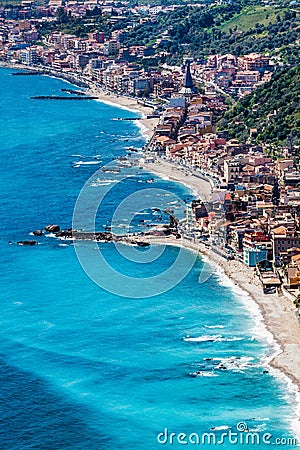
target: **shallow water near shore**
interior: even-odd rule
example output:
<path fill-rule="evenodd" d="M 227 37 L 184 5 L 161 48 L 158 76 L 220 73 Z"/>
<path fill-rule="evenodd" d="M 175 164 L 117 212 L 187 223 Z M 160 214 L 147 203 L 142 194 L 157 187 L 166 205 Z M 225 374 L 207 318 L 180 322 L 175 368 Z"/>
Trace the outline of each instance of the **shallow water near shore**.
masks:
<path fill-rule="evenodd" d="M 150 449 L 163 447 L 182 448 L 178 441 L 170 442 L 170 433 L 199 434 L 212 432 L 220 439 L 222 432 L 236 431 L 237 424 L 243 423 L 261 438 L 266 433 L 272 434 L 272 439 L 293 437 L 292 422 L 295 418 L 295 393 L 283 378 L 261 364 L 278 349 L 260 321 L 260 316 L 246 293 L 234 287 L 217 271 L 203 284 L 197 283 L 203 261 L 199 258 L 181 283 L 155 297 L 127 298 L 114 295 L 115 278 L 111 278 L 111 292 L 104 291 L 82 270 L 72 243 L 43 236 L 36 247 L 21 247 L 7 242 L 34 238 L 29 233 L 50 223 L 58 223 L 64 228 L 70 227 L 76 199 L 86 182 L 93 198 L 109 187 L 109 192 L 96 217 L 97 228 L 104 230 L 120 200 L 137 191 L 154 186 L 153 203 L 176 209 L 176 214 L 183 215 L 183 207 L 173 199 L 171 191 L 184 201 L 191 196 L 186 188 L 166 180 L 159 179 L 113 159 L 126 154 L 126 147 L 142 148 L 144 141 L 135 122 L 109 120 L 118 117 L 134 117 L 134 113 L 94 101 L 76 102 L 46 102 L 30 100 L 33 95 L 57 95 L 60 89 L 69 86 L 65 82 L 47 77 L 12 77 L 10 69 L 1 69 L 0 74 L 1 208 L 1 266 L 0 390 L 5 400 L 0 408 L 0 449 L 58 448 L 79 449 Z M 159 258 L 146 265 L 125 259 L 112 244 L 101 244 L 100 249 L 113 268 L 133 278 L 147 279 L 167 269 L 178 257 L 180 249 L 166 246 Z M 139 211 L 136 202 L 123 210 L 115 225 L 121 231 L 127 229 L 127 213 L 137 213 L 129 224 L 132 230 L 145 230 L 158 219 L 157 210 Z M 225 440 L 221 448 L 243 448 Z M 253 448 L 269 448 L 268 444 L 261 441 Z M 109 163 L 110 171 L 101 173 L 101 167 Z M 124 176 L 123 185 L 114 183 Z M 97 243 L 92 243 L 90 247 L 97 251 Z M 147 250 L 140 249 L 141 255 L 147 255 Z M 96 170 L 100 171 L 88 182 Z M 296 448 L 293 444 L 283 448 Z"/>

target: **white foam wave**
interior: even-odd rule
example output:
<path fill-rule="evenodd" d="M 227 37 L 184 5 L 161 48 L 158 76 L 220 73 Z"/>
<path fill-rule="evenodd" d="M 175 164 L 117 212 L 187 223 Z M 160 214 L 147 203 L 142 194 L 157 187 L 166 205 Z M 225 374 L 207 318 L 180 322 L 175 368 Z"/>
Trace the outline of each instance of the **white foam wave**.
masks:
<path fill-rule="evenodd" d="M 135 121 L 135 123 L 139 129 L 141 135 L 143 139 L 147 140 L 145 141 L 149 140 L 149 134 L 148 136 L 149 129 L 145 124 L 140 121 Z"/>
<path fill-rule="evenodd" d="M 240 341 L 244 339 L 243 337 L 224 337 L 221 335 L 204 335 L 196 337 L 190 337 L 189 335 L 184 338 L 184 341 L 191 342 L 231 342 Z"/>
<path fill-rule="evenodd" d="M 53 238 L 57 238 L 57 236 L 53 233 L 48 233 L 44 235 L 47 237 Z"/>
<path fill-rule="evenodd" d="M 223 325 L 204 325 L 205 328 L 212 329 L 222 329 L 226 327 Z"/>
<path fill-rule="evenodd" d="M 103 172 L 108 173 L 120 173 L 120 169 L 109 169 L 111 170 L 105 169 L 106 170 L 101 169 Z"/>
<path fill-rule="evenodd" d="M 222 337 L 221 335 L 205 335 L 201 336 L 195 337 L 186 336 L 186 337 L 182 339 L 187 342 L 213 342 Z"/>
<path fill-rule="evenodd" d="M 55 326 L 56 325 L 52 323 L 47 321 L 41 321 L 40 323 L 43 327 L 44 330 L 47 330 Z"/>
<path fill-rule="evenodd" d="M 253 329 L 251 330 L 255 338 L 256 338 L 262 342 L 267 343 L 270 349 L 270 353 L 268 357 L 269 362 L 272 359 L 281 352 L 280 346 L 275 340 L 273 334 L 267 329 L 265 324 L 264 319 L 259 306 L 249 294 L 236 284 L 224 273 L 222 269 L 218 268 L 214 270 L 218 278 L 218 283 L 223 286 L 230 288 L 234 295 L 237 300 L 239 300 L 248 311 L 253 319 Z"/>
<path fill-rule="evenodd" d="M 190 376 L 195 377 L 217 377 L 218 375 L 217 373 L 209 371 L 197 371 L 189 374 Z"/>
<path fill-rule="evenodd" d="M 219 363 L 213 368 L 216 370 L 226 370 L 238 372 L 236 371 L 242 371 L 249 367 L 257 367 L 253 363 L 253 358 L 251 357 L 228 357 L 220 359 L 216 358 L 211 359 L 216 362 L 219 361 Z"/>
<path fill-rule="evenodd" d="M 222 425 L 220 426 L 219 426 L 211 428 L 211 430 L 216 431 L 226 430 L 232 428 L 226 425 Z"/>
<path fill-rule="evenodd" d="M 216 341 L 220 342 L 224 341 L 222 342 L 231 342 L 240 341 L 244 339 L 245 338 L 239 337 L 232 337 L 230 338 L 222 337 L 217 339 L 216 340 Z"/>
<path fill-rule="evenodd" d="M 81 383 L 84 380 L 82 379 L 78 379 L 71 381 L 64 384 L 62 385 L 65 387 L 70 387 L 77 384 Z"/>
<path fill-rule="evenodd" d="M 96 161 L 85 161 L 79 160 L 81 161 L 76 161 L 72 163 L 76 166 L 85 165 L 98 165 L 102 162 L 98 160 Z"/>
<path fill-rule="evenodd" d="M 268 421 L 271 419 L 269 418 L 261 418 L 257 417 L 259 418 L 253 418 L 250 420 L 263 421 Z"/>
<path fill-rule="evenodd" d="M 267 424 L 266 423 L 262 423 L 254 427 L 252 427 L 248 430 L 251 432 L 258 432 L 265 431 L 267 426 Z"/>
<path fill-rule="evenodd" d="M 268 366 L 268 369 L 271 375 L 272 375 L 278 380 L 281 385 L 282 389 L 285 394 L 285 397 L 288 403 L 293 407 L 294 411 L 293 415 L 289 419 L 290 426 L 294 433 L 294 437 L 300 442 L 300 424 L 299 420 L 300 414 L 300 394 L 298 386 L 284 373 L 278 369 L 273 367 Z M 267 420 L 266 418 L 262 420 Z"/>
<path fill-rule="evenodd" d="M 117 180 L 109 179 L 97 179 L 90 183 L 90 186 L 95 187 L 109 185 L 117 182 Z"/>

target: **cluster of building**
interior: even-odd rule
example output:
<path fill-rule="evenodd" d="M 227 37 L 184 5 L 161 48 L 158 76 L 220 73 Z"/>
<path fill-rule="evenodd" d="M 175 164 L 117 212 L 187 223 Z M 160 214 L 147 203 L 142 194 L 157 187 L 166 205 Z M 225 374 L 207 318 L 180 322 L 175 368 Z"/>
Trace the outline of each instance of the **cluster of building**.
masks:
<path fill-rule="evenodd" d="M 271 60 L 270 56 L 256 53 L 249 54 L 237 57 L 231 54 L 221 55 L 212 55 L 208 57 L 206 63 L 202 65 L 194 65 L 193 70 L 196 78 L 202 81 L 211 83 L 227 93 L 236 97 L 241 97 L 250 93 L 260 85 L 270 80 L 274 72 L 280 63 L 276 60 Z"/>
<path fill-rule="evenodd" d="M 161 157 L 175 163 L 185 171 L 186 175 L 192 174 L 211 183 L 211 198 L 209 202 L 198 199 L 188 205 L 184 232 L 190 238 L 210 246 L 227 258 L 238 258 L 250 267 L 256 267 L 266 293 L 270 292 L 283 286 L 287 289 L 300 289 L 300 173 L 295 167 L 288 148 L 284 150 L 281 158 L 274 160 L 266 154 L 263 147 L 250 144 L 243 144 L 234 139 L 229 140 L 226 132 L 216 132 L 213 122 L 214 109 L 224 107 L 217 94 L 201 95 L 195 92 L 189 66 L 188 65 L 183 86 L 176 97 L 171 99 L 148 145 L 146 154 L 149 162 L 157 157 Z"/>
<path fill-rule="evenodd" d="M 84 2 L 79 2 L 72 0 L 50 0 L 46 2 L 42 2 L 31 0 L 22 0 L 19 5 L 7 2 L 0 7 L 0 15 L 6 19 L 19 20 L 34 18 L 54 18 L 58 8 L 63 8 L 68 15 L 75 18 L 82 18 L 86 16 L 87 11 L 92 11 L 97 7 L 103 14 L 112 15 L 113 22 L 121 19 L 129 13 L 138 18 L 146 17 L 149 20 L 160 12 L 167 12 L 179 7 L 179 5 L 166 6 L 150 5 L 140 5 L 130 6 L 127 1 L 99 0 L 87 0 Z"/>
<path fill-rule="evenodd" d="M 262 147 L 229 140 L 226 132 L 215 132 L 215 118 L 227 110 L 227 106 L 219 91 L 241 96 L 250 92 L 260 84 L 270 79 L 276 65 L 267 55 L 251 54 L 238 57 L 231 55 L 210 55 L 204 64 L 187 63 L 183 86 L 181 68 L 143 70 L 139 64 L 140 59 L 153 56 L 156 48 L 141 45 L 125 46 L 124 39 L 129 27 L 155 16 L 162 8 L 138 6 L 130 10 L 135 18 L 133 23 L 106 36 L 104 32 L 94 31 L 82 38 L 56 30 L 42 38 L 39 33 L 41 23 L 55 21 L 57 9 L 63 7 L 66 14 L 75 17 L 85 17 L 87 12 L 97 7 L 101 13 L 110 14 L 111 20 L 122 20 L 129 6 L 120 2 L 117 6 L 112 2 L 99 5 L 96 0 L 80 3 L 57 0 L 50 0 L 47 6 L 38 6 L 27 0 L 20 7 L 2 7 L 0 22 L 0 59 L 10 63 L 21 63 L 29 67 L 43 67 L 93 83 L 109 92 L 140 97 L 150 97 L 149 103 L 162 99 L 166 106 L 161 109 L 160 120 L 148 145 L 147 149 L 151 157 L 161 156 L 177 163 L 185 170 L 210 181 L 212 189 L 212 199 L 208 204 L 200 200 L 187 207 L 187 231 L 195 238 L 208 241 L 228 257 L 234 255 L 243 260 L 246 265 L 259 267 L 261 279 L 267 276 L 267 287 L 278 287 L 278 283 L 293 287 L 300 287 L 300 197 L 299 193 L 300 175 L 294 166 L 288 150 L 276 162 L 267 156 Z M 206 85 L 205 93 L 198 95 L 191 73 L 196 80 Z M 272 274 L 268 262 L 273 264 Z M 275 275 L 274 266 L 279 266 Z"/>
<path fill-rule="evenodd" d="M 142 22 L 154 20 L 159 12 L 166 12 L 181 5 L 163 6 L 137 6 L 131 7 L 125 2 L 98 2 L 98 0 L 90 0 L 80 4 L 74 1 L 50 0 L 48 4 L 41 6 L 29 0 L 22 0 L 22 7 L 0 7 L 0 60 L 12 63 L 21 63 L 27 66 L 40 66 L 68 74 L 84 76 L 89 80 L 98 83 L 108 91 L 123 95 L 146 96 L 167 99 L 179 91 L 181 80 L 181 68 L 170 67 L 163 70 L 143 70 L 140 63 L 142 59 L 152 58 L 156 56 L 158 41 L 147 47 L 138 42 L 129 46 L 123 43 L 130 30 Z M 230 55 L 210 55 L 204 64 L 193 63 L 191 68 L 196 80 L 215 87 L 235 96 L 242 96 L 252 91 L 255 87 L 271 78 L 275 65 L 268 56 L 253 54 L 237 57 Z M 86 19 L 89 12 L 91 30 L 95 30 L 96 26 L 93 26 L 93 12 L 97 8 L 97 14 L 109 17 L 111 24 L 124 22 L 124 27 L 107 34 L 100 30 L 90 32 L 86 37 L 80 37 L 56 30 L 43 37 L 39 31 L 43 25 L 55 23 L 59 7 L 69 17 Z"/>

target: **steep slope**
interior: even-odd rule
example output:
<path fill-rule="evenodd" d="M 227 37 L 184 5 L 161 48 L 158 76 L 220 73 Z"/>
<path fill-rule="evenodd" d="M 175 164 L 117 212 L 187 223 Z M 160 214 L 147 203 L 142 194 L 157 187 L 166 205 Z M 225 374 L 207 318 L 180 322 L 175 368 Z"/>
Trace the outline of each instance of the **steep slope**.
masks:
<path fill-rule="evenodd" d="M 225 115 L 219 124 L 219 129 L 229 129 L 229 137 L 236 137 L 245 142 L 249 137 L 251 129 L 252 136 L 257 142 L 276 143 L 283 143 L 293 137 L 294 143 L 300 135 L 300 66 L 282 70 L 276 73 L 271 81 L 259 87 L 252 93 L 242 99 L 229 111 Z M 255 128 L 257 132 L 253 131 Z"/>

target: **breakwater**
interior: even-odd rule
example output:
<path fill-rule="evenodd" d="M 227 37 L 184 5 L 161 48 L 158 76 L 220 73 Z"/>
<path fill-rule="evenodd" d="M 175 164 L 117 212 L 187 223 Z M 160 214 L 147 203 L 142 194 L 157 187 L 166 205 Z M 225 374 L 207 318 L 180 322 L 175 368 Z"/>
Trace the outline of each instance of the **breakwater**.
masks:
<path fill-rule="evenodd" d="M 41 75 L 45 72 L 41 71 L 26 71 L 22 72 L 15 72 L 10 75 L 17 76 L 26 76 L 37 75 Z"/>
<path fill-rule="evenodd" d="M 77 96 L 73 97 L 65 96 L 32 96 L 31 99 L 40 100 L 86 100 L 97 99 L 97 97 L 93 96 Z"/>

